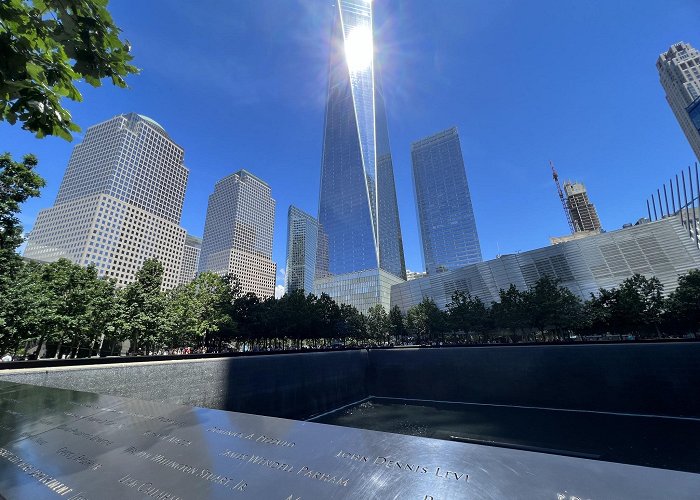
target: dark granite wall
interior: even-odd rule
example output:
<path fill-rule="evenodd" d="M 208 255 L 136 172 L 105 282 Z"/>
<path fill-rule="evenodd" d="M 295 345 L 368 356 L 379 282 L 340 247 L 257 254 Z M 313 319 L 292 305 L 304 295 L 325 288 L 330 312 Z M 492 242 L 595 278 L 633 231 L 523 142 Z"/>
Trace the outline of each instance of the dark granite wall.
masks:
<path fill-rule="evenodd" d="M 369 393 L 375 396 L 496 404 L 678 416 L 700 416 L 700 402 L 698 385 L 700 380 L 700 343 L 660 343 L 656 344 L 617 344 L 550 346 L 474 347 L 470 348 L 370 350 Z"/>
<path fill-rule="evenodd" d="M 0 380 L 91 392 L 141 399 L 290 418 L 305 418 L 366 398 L 367 350 L 353 351 L 167 361 L 126 363 L 23 370 L 0 370 Z"/>
<path fill-rule="evenodd" d="M 573 409 L 700 417 L 700 400 L 697 387 L 700 380 L 700 343 L 660 343 L 656 344 L 609 344 L 605 345 L 529 346 L 365 350 L 202 359 L 51 367 L 20 370 L 0 370 L 0 380 L 10 381 L 152 400 L 292 418 L 306 418 L 372 396 Z"/>

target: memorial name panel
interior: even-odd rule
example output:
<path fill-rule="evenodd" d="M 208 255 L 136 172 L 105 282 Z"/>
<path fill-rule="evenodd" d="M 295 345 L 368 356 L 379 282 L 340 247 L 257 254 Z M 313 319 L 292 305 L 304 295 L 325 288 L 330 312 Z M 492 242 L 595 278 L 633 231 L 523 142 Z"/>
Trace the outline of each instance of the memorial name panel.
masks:
<path fill-rule="evenodd" d="M 700 488 L 699 475 L 413 437 L 252 415 L 134 400 L 31 386 L 4 387 L 0 382 L 0 494 L 6 498 L 52 498 L 81 499 L 154 498 L 163 500 L 224 498 L 298 500 L 344 498 L 398 498 L 426 500 L 453 498 L 536 498 L 566 499 L 629 498 L 694 498 Z"/>

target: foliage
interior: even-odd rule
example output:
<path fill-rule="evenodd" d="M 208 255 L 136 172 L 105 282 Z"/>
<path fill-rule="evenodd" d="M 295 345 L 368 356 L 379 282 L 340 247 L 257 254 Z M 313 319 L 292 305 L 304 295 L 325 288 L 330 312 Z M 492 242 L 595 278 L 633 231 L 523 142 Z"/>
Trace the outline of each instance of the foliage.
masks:
<path fill-rule="evenodd" d="M 15 162 L 9 153 L 0 155 L 0 251 L 10 250 L 14 251 L 22 242 L 22 228 L 17 215 L 20 211 L 20 205 L 31 197 L 38 197 L 45 182 L 34 170 L 38 163 L 37 159 L 32 155 L 26 155 L 21 162 Z"/>
<path fill-rule="evenodd" d="M 693 333 L 700 331 L 700 270 L 694 269 L 678 278 L 678 286 L 675 291 L 671 293 L 667 301 L 667 312 L 666 314 L 667 322 L 684 332 Z"/>
<path fill-rule="evenodd" d="M 647 278 L 641 274 L 636 274 L 621 283 L 619 287 L 608 290 L 602 289 L 585 304 L 584 308 L 588 322 L 589 330 L 610 331 L 617 333 L 650 336 L 658 334 L 664 310 L 663 287 L 657 277 Z"/>
<path fill-rule="evenodd" d="M 453 331 L 460 331 L 469 334 L 478 340 L 482 340 L 485 332 L 491 329 L 492 323 L 492 318 L 489 310 L 479 297 L 474 297 L 468 292 L 457 291 L 453 293 L 451 302 L 447 306 L 447 311 L 449 319 L 449 323 Z"/>
<path fill-rule="evenodd" d="M 568 332 L 578 324 L 581 308 L 581 301 L 567 288 L 559 285 L 558 281 L 547 276 L 542 276 L 533 287 L 524 294 L 523 305 L 526 311 L 527 324 L 542 335 L 546 332 L 552 332 L 560 336 L 563 332 Z"/>
<path fill-rule="evenodd" d="M 34 132 L 38 138 L 53 134 L 71 141 L 71 133 L 80 130 L 60 101 L 65 98 L 75 101 L 83 100 L 75 82 L 83 80 L 94 87 L 100 87 L 102 79 L 107 78 L 117 87 L 126 87 L 125 77 L 138 71 L 131 63 L 130 45 L 119 38 L 120 30 L 114 23 L 107 9 L 107 0 L 3 0 L 0 4 L 0 119 L 13 124 L 19 121 L 24 129 Z"/>
<path fill-rule="evenodd" d="M 134 353 L 139 353 L 139 348 L 152 349 L 160 347 L 165 344 L 165 338 L 168 328 L 166 321 L 166 304 L 164 296 L 161 292 L 161 286 L 163 274 L 163 265 L 155 259 L 147 259 L 136 274 L 135 281 L 126 286 L 121 296 L 122 308 L 122 340 L 130 340 L 130 350 Z"/>
<path fill-rule="evenodd" d="M 424 298 L 422 302 L 408 310 L 407 315 L 407 329 L 415 338 L 417 343 L 432 343 L 440 341 L 448 330 L 448 326 L 446 314 L 438 308 L 435 302 L 429 298 Z"/>
<path fill-rule="evenodd" d="M 407 332 L 405 321 L 405 319 L 398 306 L 392 306 L 389 312 L 389 322 L 390 334 L 393 338 L 393 341 L 398 344 L 405 343 Z"/>
<path fill-rule="evenodd" d="M 492 312 L 495 324 L 498 328 L 510 330 L 512 333 L 521 332 L 527 327 L 528 315 L 527 306 L 524 293 L 520 292 L 512 283 L 507 290 L 500 289 L 499 294 L 500 301 L 492 305 Z"/>
<path fill-rule="evenodd" d="M 368 338 L 380 343 L 390 343 L 391 326 L 388 314 L 381 304 L 376 304 L 368 310 L 366 318 L 366 325 Z"/>
<path fill-rule="evenodd" d="M 167 297 L 165 314 L 169 323 L 168 342 L 177 345 L 205 343 L 208 335 L 216 334 L 222 330 L 230 331 L 233 326 L 233 322 L 229 312 L 234 299 L 234 294 L 229 279 L 210 272 L 205 272 L 198 275 L 194 280 L 171 291 Z"/>

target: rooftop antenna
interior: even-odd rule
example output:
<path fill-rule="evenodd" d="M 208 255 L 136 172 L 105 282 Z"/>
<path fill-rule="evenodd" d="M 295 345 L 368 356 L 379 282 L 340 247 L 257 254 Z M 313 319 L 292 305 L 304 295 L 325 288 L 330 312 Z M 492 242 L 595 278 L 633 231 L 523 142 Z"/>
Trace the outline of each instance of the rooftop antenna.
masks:
<path fill-rule="evenodd" d="M 558 194 L 564 211 L 566 216 L 567 222 L 572 235 L 575 231 L 574 226 L 572 221 L 570 212 L 566 197 L 565 197 L 559 181 L 559 177 L 557 172 L 552 161 L 550 160 L 550 164 L 553 176 L 557 189 Z"/>

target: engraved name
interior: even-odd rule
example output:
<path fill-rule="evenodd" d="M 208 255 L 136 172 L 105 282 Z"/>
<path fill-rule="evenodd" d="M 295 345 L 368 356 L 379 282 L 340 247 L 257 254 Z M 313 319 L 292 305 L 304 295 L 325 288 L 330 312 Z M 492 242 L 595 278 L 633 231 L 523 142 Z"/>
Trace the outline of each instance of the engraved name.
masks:
<path fill-rule="evenodd" d="M 164 441 L 169 442 L 183 446 L 190 446 L 192 441 L 181 439 L 170 434 L 164 434 L 151 431 L 145 431 L 142 435 L 149 437 L 154 437 L 160 440 Z"/>
<path fill-rule="evenodd" d="M 393 459 L 388 457 L 380 456 L 373 458 L 363 455 L 340 450 L 334 457 L 337 458 L 384 467 L 395 470 L 399 470 L 410 473 L 421 474 L 430 474 L 436 477 L 459 481 L 467 481 L 469 477 L 467 473 L 447 470 L 443 467 L 433 467 L 402 460 Z"/>
<path fill-rule="evenodd" d="M 292 447 L 296 446 L 294 442 L 284 440 L 260 434 L 250 433 L 246 434 L 242 432 L 223 429 L 215 426 L 205 429 L 209 432 L 216 433 L 222 435 L 243 439 L 249 440 L 265 444 L 269 444 L 275 446 Z"/>
<path fill-rule="evenodd" d="M 221 456 L 246 462 L 285 472 L 294 472 L 294 466 L 272 459 L 261 456 L 245 454 L 227 449 L 219 455 Z"/>
<path fill-rule="evenodd" d="M 183 500 L 175 494 L 154 486 L 152 482 L 137 479 L 127 474 L 118 480 L 118 482 L 130 488 L 136 488 L 136 491 L 146 496 L 159 500 Z"/>
<path fill-rule="evenodd" d="M 25 461 L 15 454 L 4 448 L 0 448 L 0 456 L 16 466 L 28 475 L 60 496 L 64 496 L 73 491 L 73 489 L 46 473 L 42 471 L 33 465 Z"/>
<path fill-rule="evenodd" d="M 349 479 L 341 476 L 333 475 L 313 470 L 306 466 L 302 466 L 297 472 L 297 475 L 304 477 L 337 485 L 347 487 Z"/>
<path fill-rule="evenodd" d="M 103 466 L 95 460 L 83 454 L 79 454 L 71 450 L 67 447 L 62 447 L 55 452 L 67 460 L 75 461 L 79 463 L 88 467 L 92 470 L 97 470 Z"/>
<path fill-rule="evenodd" d="M 216 474 L 207 469 L 203 469 L 170 459 L 160 454 L 153 454 L 144 450 L 140 450 L 132 446 L 125 449 L 125 452 L 142 459 L 157 463 L 162 466 L 173 469 L 180 472 L 238 491 L 244 491 L 248 483 L 242 480 L 236 482 L 235 480 L 227 476 Z"/>
<path fill-rule="evenodd" d="M 104 411 L 114 413 L 121 415 L 144 419 L 149 420 L 156 420 L 168 424 L 180 427 L 187 425 L 184 423 L 168 417 L 160 416 L 149 415 L 131 412 L 116 409 L 112 408 L 105 408 Z"/>
<path fill-rule="evenodd" d="M 73 434 L 74 436 L 91 441 L 104 446 L 109 446 L 113 444 L 112 441 L 99 437 L 99 436 L 87 433 L 76 428 L 67 427 L 64 423 L 56 427 L 56 429 Z"/>

